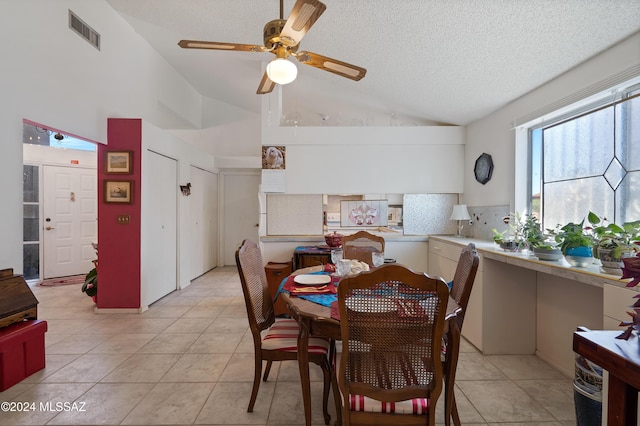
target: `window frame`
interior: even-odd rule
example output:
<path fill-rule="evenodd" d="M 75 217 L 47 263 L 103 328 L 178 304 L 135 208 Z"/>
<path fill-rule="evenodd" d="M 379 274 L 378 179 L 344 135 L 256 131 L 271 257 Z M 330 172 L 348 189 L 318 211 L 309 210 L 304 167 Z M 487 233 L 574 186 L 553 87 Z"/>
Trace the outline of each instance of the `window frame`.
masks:
<path fill-rule="evenodd" d="M 640 75 L 618 85 L 539 117 L 523 124 L 515 128 L 515 162 L 514 191 L 512 203 L 513 210 L 524 214 L 532 212 L 532 188 L 533 184 L 532 175 L 533 168 L 532 164 L 533 150 L 533 132 L 556 125 L 622 102 L 640 96 Z M 542 176 L 544 168 L 540 167 L 541 174 L 540 179 L 540 185 L 541 195 L 540 200 L 542 217 L 543 199 Z M 543 224 L 547 228 L 550 224 Z M 543 161 L 542 155 L 539 161 Z"/>

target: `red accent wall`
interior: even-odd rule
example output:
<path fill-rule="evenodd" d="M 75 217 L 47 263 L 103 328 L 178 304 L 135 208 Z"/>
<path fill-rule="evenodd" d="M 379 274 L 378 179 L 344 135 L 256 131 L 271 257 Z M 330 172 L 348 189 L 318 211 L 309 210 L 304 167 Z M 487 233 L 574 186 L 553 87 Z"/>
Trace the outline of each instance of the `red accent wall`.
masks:
<path fill-rule="evenodd" d="M 110 118 L 108 122 L 108 145 L 98 145 L 98 270 L 99 282 L 97 302 L 98 308 L 139 308 L 141 303 L 141 169 L 142 143 L 142 119 L 132 119 Z M 132 204 L 107 204 L 104 200 L 105 180 L 133 180 Z M 105 160 L 107 151 L 132 151 L 132 174 L 106 174 Z M 129 215 L 129 224 L 118 224 L 117 219 L 118 215 Z"/>

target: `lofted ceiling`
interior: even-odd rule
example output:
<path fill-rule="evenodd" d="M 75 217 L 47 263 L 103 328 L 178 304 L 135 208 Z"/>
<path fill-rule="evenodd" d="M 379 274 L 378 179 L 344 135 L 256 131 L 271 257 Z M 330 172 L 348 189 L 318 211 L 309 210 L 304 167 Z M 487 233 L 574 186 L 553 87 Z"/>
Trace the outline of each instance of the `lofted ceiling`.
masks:
<path fill-rule="evenodd" d="M 388 125 L 392 113 L 398 117 L 398 124 L 419 124 L 438 123 L 465 125 L 485 116 L 640 30 L 640 0 L 323 0 L 327 8 L 300 43 L 300 50 L 306 50 L 366 68 L 366 77 L 357 82 L 293 61 L 298 67 L 298 77 L 295 82 L 283 87 L 284 106 L 300 114 L 304 124 L 363 125 Z M 261 78 L 263 64 L 274 58 L 271 53 L 232 52 L 213 50 L 182 49 L 176 43 L 181 39 L 189 39 L 263 45 L 262 30 L 267 22 L 280 16 L 279 0 L 106 0 L 110 5 L 202 95 L 249 111 L 260 112 L 261 96 L 255 93 Z M 293 7 L 295 0 L 284 0 L 284 19 Z"/>

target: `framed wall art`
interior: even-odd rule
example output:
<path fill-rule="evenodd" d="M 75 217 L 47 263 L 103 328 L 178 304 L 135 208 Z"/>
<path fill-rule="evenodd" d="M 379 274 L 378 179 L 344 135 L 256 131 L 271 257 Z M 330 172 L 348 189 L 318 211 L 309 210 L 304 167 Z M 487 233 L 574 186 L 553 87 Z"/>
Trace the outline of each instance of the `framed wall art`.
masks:
<path fill-rule="evenodd" d="M 105 180 L 104 187 L 104 202 L 112 204 L 133 204 L 133 180 Z"/>
<path fill-rule="evenodd" d="M 368 227 L 387 226 L 388 218 L 387 212 L 388 206 L 388 200 L 368 200 L 350 201 L 344 200 L 340 202 L 340 215 L 342 227 Z"/>
<path fill-rule="evenodd" d="M 105 174 L 132 174 L 132 161 L 133 151 L 106 151 L 105 166 Z"/>

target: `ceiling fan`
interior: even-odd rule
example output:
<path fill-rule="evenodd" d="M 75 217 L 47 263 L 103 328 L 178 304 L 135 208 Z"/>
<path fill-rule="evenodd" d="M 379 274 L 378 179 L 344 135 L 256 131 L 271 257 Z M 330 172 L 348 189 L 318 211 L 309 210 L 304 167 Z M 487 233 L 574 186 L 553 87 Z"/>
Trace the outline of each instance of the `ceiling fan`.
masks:
<path fill-rule="evenodd" d="M 367 69 L 314 53 L 305 51 L 298 52 L 299 43 L 304 36 L 326 8 L 325 4 L 317 0 L 297 0 L 287 20 L 283 20 L 283 0 L 280 0 L 280 19 L 273 20 L 267 23 L 264 28 L 264 46 L 232 43 L 190 40 L 182 40 L 177 44 L 182 48 L 244 51 L 257 52 L 270 52 L 276 55 L 275 59 L 268 64 L 256 93 L 261 94 L 271 93 L 276 83 L 283 85 L 294 81 L 298 72 L 296 66 L 288 60 L 289 55 L 295 57 L 299 62 L 357 81 L 363 78 Z"/>

